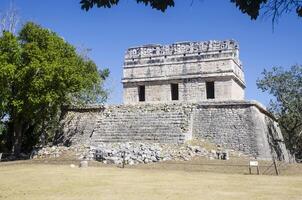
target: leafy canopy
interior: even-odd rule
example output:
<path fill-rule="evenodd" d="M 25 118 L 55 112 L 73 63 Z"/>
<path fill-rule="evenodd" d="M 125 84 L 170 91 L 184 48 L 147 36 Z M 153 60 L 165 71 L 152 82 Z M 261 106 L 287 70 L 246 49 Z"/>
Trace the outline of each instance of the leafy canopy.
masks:
<path fill-rule="evenodd" d="M 37 114 L 44 111 L 46 108 L 50 108 L 63 103 L 71 103 L 71 95 L 78 92 L 91 88 L 102 80 L 97 72 L 96 66 L 91 60 L 86 61 L 77 55 L 74 47 L 69 44 L 50 30 L 44 29 L 37 25 L 32 23 L 27 23 L 20 32 L 19 37 L 15 37 L 11 33 L 5 32 L 0 40 L 0 68 L 2 72 L 0 76 L 1 83 L 1 109 L 2 113 L 8 113 L 13 114 L 9 111 L 13 108 L 15 114 L 23 114 L 23 117 L 31 119 Z"/>
<path fill-rule="evenodd" d="M 270 94 L 274 96 L 274 100 L 271 100 L 269 110 L 276 115 L 278 121 L 281 126 L 288 148 L 298 157 L 302 158 L 302 65 L 294 65 L 288 70 L 284 70 L 281 68 L 274 67 L 272 71 L 268 71 L 264 70 L 263 74 L 263 78 L 257 81 L 257 85 L 262 91 L 266 91 Z"/>
<path fill-rule="evenodd" d="M 230 2 L 235 4 L 235 6 L 239 8 L 241 12 L 246 14 L 252 18 L 250 19 L 256 20 L 260 14 L 260 10 L 263 9 L 267 15 L 271 16 L 274 21 L 280 16 L 284 13 L 288 12 L 295 11 L 299 17 L 302 17 L 302 0 L 230 0 Z M 87 11 L 94 7 L 94 6 L 106 8 L 110 8 L 119 4 L 120 0 L 80 0 L 81 8 Z M 165 12 L 167 8 L 175 6 L 175 0 L 134 0 L 138 3 L 141 3 L 151 7 L 153 9 L 159 10 Z M 193 2 L 192 0 L 188 2 Z"/>
<path fill-rule="evenodd" d="M 120 0 L 81 0 L 80 3 L 81 4 L 81 8 L 87 11 L 96 5 L 99 9 L 101 7 L 106 8 L 110 8 L 113 6 L 118 5 L 119 1 Z M 136 0 L 137 3 L 141 3 L 147 6 L 149 6 L 149 5 L 154 9 L 155 9 L 159 10 L 163 12 L 169 7 L 174 7 L 175 3 L 174 4 L 174 0 Z"/>
<path fill-rule="evenodd" d="M 0 38 L 0 118 L 9 117 L 9 122 L 15 124 L 11 131 L 11 135 L 16 135 L 16 126 L 20 125 L 22 133 L 26 132 L 27 127 L 33 126 L 38 127 L 43 121 L 49 121 L 56 116 L 62 106 L 74 103 L 84 102 L 97 100 L 102 101 L 106 100 L 106 91 L 101 87 L 103 81 L 109 74 L 109 70 L 98 71 L 94 62 L 77 54 L 76 49 L 55 33 L 51 31 L 33 23 L 26 23 L 17 36 L 5 31 Z"/>

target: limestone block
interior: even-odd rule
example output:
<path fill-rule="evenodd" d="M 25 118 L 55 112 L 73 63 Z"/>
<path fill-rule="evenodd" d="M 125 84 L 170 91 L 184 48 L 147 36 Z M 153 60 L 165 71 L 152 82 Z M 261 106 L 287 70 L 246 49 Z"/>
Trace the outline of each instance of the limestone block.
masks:
<path fill-rule="evenodd" d="M 81 160 L 79 167 L 82 168 L 87 168 L 88 166 L 88 161 L 87 160 L 83 160 L 82 162 Z"/>

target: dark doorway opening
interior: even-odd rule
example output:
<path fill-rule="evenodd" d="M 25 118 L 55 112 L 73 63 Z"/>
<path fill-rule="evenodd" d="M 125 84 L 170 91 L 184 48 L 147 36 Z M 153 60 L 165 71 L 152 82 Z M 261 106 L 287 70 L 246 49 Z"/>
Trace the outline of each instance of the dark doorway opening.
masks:
<path fill-rule="evenodd" d="M 179 100 L 179 93 L 178 84 L 171 84 L 171 99 L 174 100 Z"/>
<path fill-rule="evenodd" d="M 214 83 L 213 81 L 211 82 L 206 82 L 206 89 L 207 99 L 214 99 L 215 97 L 215 90 Z"/>
<path fill-rule="evenodd" d="M 139 97 L 139 101 L 145 101 L 145 86 L 139 86 L 138 89 Z"/>

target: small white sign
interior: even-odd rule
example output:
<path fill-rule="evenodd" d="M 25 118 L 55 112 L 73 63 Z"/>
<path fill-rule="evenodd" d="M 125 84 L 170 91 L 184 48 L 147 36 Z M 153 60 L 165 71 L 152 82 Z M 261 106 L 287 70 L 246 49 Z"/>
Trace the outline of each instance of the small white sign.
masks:
<path fill-rule="evenodd" d="M 250 166 L 258 166 L 258 161 L 250 161 Z"/>

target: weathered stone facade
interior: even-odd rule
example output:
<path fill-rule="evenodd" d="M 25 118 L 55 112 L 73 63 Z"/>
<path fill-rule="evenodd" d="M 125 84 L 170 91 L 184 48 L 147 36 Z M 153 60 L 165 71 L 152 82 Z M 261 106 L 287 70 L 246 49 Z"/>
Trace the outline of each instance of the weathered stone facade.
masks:
<path fill-rule="evenodd" d="M 288 155 L 284 145 L 282 136 L 278 127 L 269 114 L 256 102 L 242 101 L 231 101 L 211 102 L 206 101 L 197 103 L 144 104 L 134 105 L 126 105 L 102 107 L 90 107 L 79 109 L 78 108 L 70 109 L 62 122 L 64 123 L 64 133 L 60 139 L 65 144 L 80 144 L 96 145 L 102 142 L 126 142 L 133 141 L 167 143 L 182 143 L 193 138 L 202 138 L 214 143 L 222 145 L 223 147 L 241 151 L 249 155 L 264 159 L 270 159 L 273 152 L 283 159 L 288 160 Z"/>
<path fill-rule="evenodd" d="M 239 57 L 239 48 L 237 43 L 231 39 L 226 41 L 188 42 L 177 43 L 170 45 L 163 46 L 159 45 L 147 45 L 128 49 L 125 56 L 123 84 L 124 92 L 124 104 L 130 104 L 137 103 L 141 101 L 150 102 L 168 102 L 173 100 L 183 102 L 197 102 L 212 98 L 207 95 L 208 90 L 213 90 L 214 95 L 213 99 L 222 100 L 243 100 L 245 87 L 243 69 Z M 172 83 L 177 87 L 177 99 L 172 97 Z M 144 87 L 144 98 L 140 100 L 140 87 Z M 206 86 L 208 82 L 213 82 L 213 89 Z"/>
<path fill-rule="evenodd" d="M 128 49 L 125 58 L 123 83 L 124 91 L 124 105 L 114 106 L 101 106 L 69 109 L 62 121 L 64 131 L 57 141 L 67 144 L 83 144 L 94 145 L 105 142 L 131 142 L 182 143 L 193 138 L 201 138 L 224 147 L 240 151 L 254 157 L 265 159 L 271 159 L 275 154 L 279 159 L 288 161 L 289 157 L 279 128 L 273 117 L 258 102 L 244 101 L 244 91 L 245 85 L 242 65 L 239 59 L 238 44 L 232 40 L 226 41 L 190 42 L 178 43 L 166 46 L 154 45 L 149 45 Z"/>

